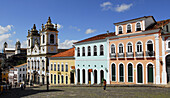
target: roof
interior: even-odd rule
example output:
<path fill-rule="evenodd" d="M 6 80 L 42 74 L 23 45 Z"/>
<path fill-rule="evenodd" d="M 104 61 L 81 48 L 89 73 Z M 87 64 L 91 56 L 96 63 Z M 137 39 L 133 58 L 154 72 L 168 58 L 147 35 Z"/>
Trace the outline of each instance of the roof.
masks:
<path fill-rule="evenodd" d="M 141 17 L 133 19 L 128 20 L 115 23 L 114 22 L 115 26 L 117 24 L 126 22 L 134 20 L 138 20 L 143 18 L 147 18 L 152 17 L 154 20 L 153 16 L 145 16 Z"/>
<path fill-rule="evenodd" d="M 164 20 L 158 21 L 154 24 L 153 24 L 147 28 L 146 29 L 146 30 L 155 29 L 159 29 L 159 28 L 164 26 L 169 23 L 170 23 L 170 19 L 166 19 L 168 20 Z"/>
<path fill-rule="evenodd" d="M 75 48 L 72 48 L 66 51 L 62 52 L 61 52 L 55 55 L 50 56 L 52 57 L 73 57 L 75 53 L 75 51 L 74 53 Z"/>
<path fill-rule="evenodd" d="M 14 66 L 16 67 L 20 67 L 26 65 L 28 63 L 25 63 L 20 65 Z"/>
<path fill-rule="evenodd" d="M 92 37 L 79 41 L 74 43 L 75 44 L 85 42 L 96 40 L 105 39 L 107 37 L 115 36 L 115 32 L 113 33 L 108 33 L 102 34 Z"/>

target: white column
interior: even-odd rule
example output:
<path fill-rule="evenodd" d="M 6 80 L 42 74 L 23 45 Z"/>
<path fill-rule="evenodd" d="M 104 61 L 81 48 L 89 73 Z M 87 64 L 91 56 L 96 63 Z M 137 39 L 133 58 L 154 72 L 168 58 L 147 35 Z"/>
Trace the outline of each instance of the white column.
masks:
<path fill-rule="evenodd" d="M 107 84 L 110 84 L 110 76 L 109 78 L 110 75 L 109 74 L 111 73 L 109 69 L 110 69 L 110 63 L 109 65 L 110 61 L 109 50 L 110 49 L 109 44 L 109 39 L 107 39 L 107 44 L 106 42 L 107 46 L 107 52 L 106 50 L 107 56 L 107 66 L 106 64 L 107 68 L 106 66 L 107 70 L 108 71 L 104 71 L 104 75 L 107 76 L 105 77 Z M 105 69 L 104 68 L 104 70 L 105 70 Z M 105 75 L 105 74 L 106 74 L 107 75 Z"/>
<path fill-rule="evenodd" d="M 162 37 L 162 60 L 163 64 L 162 73 L 162 84 L 167 84 L 167 77 L 165 76 L 167 76 L 165 64 L 166 63 L 165 58 L 165 43 L 164 45 L 165 41 L 165 39 L 166 38 Z"/>
<path fill-rule="evenodd" d="M 155 36 L 155 47 L 156 53 L 155 51 L 156 56 L 155 54 L 156 60 L 156 84 L 160 84 L 160 69 L 159 56 L 159 35 L 157 33 Z"/>

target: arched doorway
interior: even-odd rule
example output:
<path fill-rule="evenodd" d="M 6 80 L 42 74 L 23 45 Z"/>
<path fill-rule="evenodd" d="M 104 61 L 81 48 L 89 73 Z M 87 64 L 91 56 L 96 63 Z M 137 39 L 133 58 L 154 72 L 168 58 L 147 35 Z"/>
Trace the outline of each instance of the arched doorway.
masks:
<path fill-rule="evenodd" d="M 45 79 L 44 81 L 45 76 L 43 74 L 42 77 L 42 83 L 44 86 Z"/>
<path fill-rule="evenodd" d="M 85 69 L 82 70 L 82 72 L 83 82 L 85 85 Z"/>
<path fill-rule="evenodd" d="M 112 81 L 116 81 L 116 68 L 115 64 L 112 64 Z"/>
<path fill-rule="evenodd" d="M 80 83 L 80 69 L 77 69 L 77 82 Z"/>
<path fill-rule="evenodd" d="M 119 82 L 124 82 L 124 68 L 123 64 L 120 64 L 119 67 Z"/>
<path fill-rule="evenodd" d="M 148 82 L 149 83 L 153 83 L 154 79 L 153 81 L 153 75 L 154 77 L 153 72 L 153 65 L 151 64 L 149 64 L 147 70 L 148 76 L 147 74 Z"/>
<path fill-rule="evenodd" d="M 100 81 L 101 83 L 103 78 L 104 80 L 104 71 L 102 69 L 100 72 Z"/>
<path fill-rule="evenodd" d="M 166 66 L 167 78 L 167 83 L 170 82 L 170 55 L 169 55 L 167 56 L 166 57 Z"/>
<path fill-rule="evenodd" d="M 143 69 L 141 64 L 138 64 L 137 67 L 137 83 L 143 83 Z"/>
<path fill-rule="evenodd" d="M 94 83 L 97 84 L 97 70 L 94 70 Z"/>
<path fill-rule="evenodd" d="M 133 82 L 133 66 L 130 62 L 128 65 L 128 82 Z"/>
<path fill-rule="evenodd" d="M 88 84 L 90 84 L 89 80 L 90 82 L 91 80 L 91 73 L 89 68 L 88 73 Z"/>

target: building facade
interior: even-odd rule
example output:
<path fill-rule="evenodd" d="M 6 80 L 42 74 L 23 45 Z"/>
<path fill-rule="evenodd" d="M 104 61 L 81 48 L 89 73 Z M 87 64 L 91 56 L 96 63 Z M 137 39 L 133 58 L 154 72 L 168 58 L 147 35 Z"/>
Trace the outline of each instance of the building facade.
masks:
<path fill-rule="evenodd" d="M 38 32 L 36 29 L 35 23 L 30 32 L 28 29 L 27 44 L 27 63 L 28 67 L 27 73 L 28 77 L 27 75 L 29 81 L 34 83 L 41 84 L 46 84 L 48 79 L 49 69 L 49 61 L 48 57 L 57 53 L 58 53 L 58 34 L 57 25 L 54 26 L 51 22 L 50 16 L 44 28 L 44 26 L 42 23 L 42 27 L 40 31 Z"/>
<path fill-rule="evenodd" d="M 75 84 L 100 84 L 102 81 L 102 79 L 106 79 L 108 85 L 110 83 L 109 76 L 109 51 L 108 53 L 109 46 L 108 39 L 105 38 L 114 35 L 114 33 L 107 33 L 105 34 L 101 34 L 84 40 L 74 43 L 75 47 L 75 67 L 76 73 Z"/>
<path fill-rule="evenodd" d="M 16 66 L 15 67 L 10 69 L 9 72 L 8 76 L 9 78 L 9 83 L 13 84 L 17 83 L 18 84 L 22 82 L 25 82 L 26 84 L 27 74 L 27 63 L 26 63 Z"/>
<path fill-rule="evenodd" d="M 75 58 L 74 56 L 75 48 L 72 48 L 64 52 L 59 53 L 50 57 L 49 62 L 50 66 L 49 64 L 50 68 L 49 66 L 50 71 L 49 74 L 50 85 L 61 85 L 74 84 L 75 78 L 74 79 L 75 75 Z"/>
<path fill-rule="evenodd" d="M 115 24 L 116 35 L 112 37 L 109 37 L 109 45 L 110 61 L 109 65 L 110 65 L 109 71 L 110 75 L 110 83 L 113 84 L 167 84 L 167 82 L 169 82 L 170 73 L 169 52 L 170 54 L 168 46 L 169 48 L 170 46 L 169 39 L 170 20 L 156 21 L 155 20 L 153 16 L 144 16 L 146 17 L 142 17 L 134 19 L 116 23 Z"/>

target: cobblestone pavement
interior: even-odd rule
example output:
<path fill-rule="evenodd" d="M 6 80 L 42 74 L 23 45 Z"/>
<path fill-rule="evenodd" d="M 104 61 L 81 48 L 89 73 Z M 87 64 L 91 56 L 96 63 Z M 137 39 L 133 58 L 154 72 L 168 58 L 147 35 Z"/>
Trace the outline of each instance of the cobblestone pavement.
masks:
<path fill-rule="evenodd" d="M 41 87 L 27 88 L 24 90 L 19 89 L 21 88 L 16 88 L 6 92 L 0 95 L 0 98 L 18 98 L 22 97 L 27 98 L 62 98 L 64 97 L 80 98 L 84 97 L 89 98 L 166 98 L 170 97 L 170 88 L 151 87 L 107 87 L 107 89 L 105 92 L 102 87 L 50 87 L 50 91 L 48 93 L 45 86 L 41 86 Z"/>

